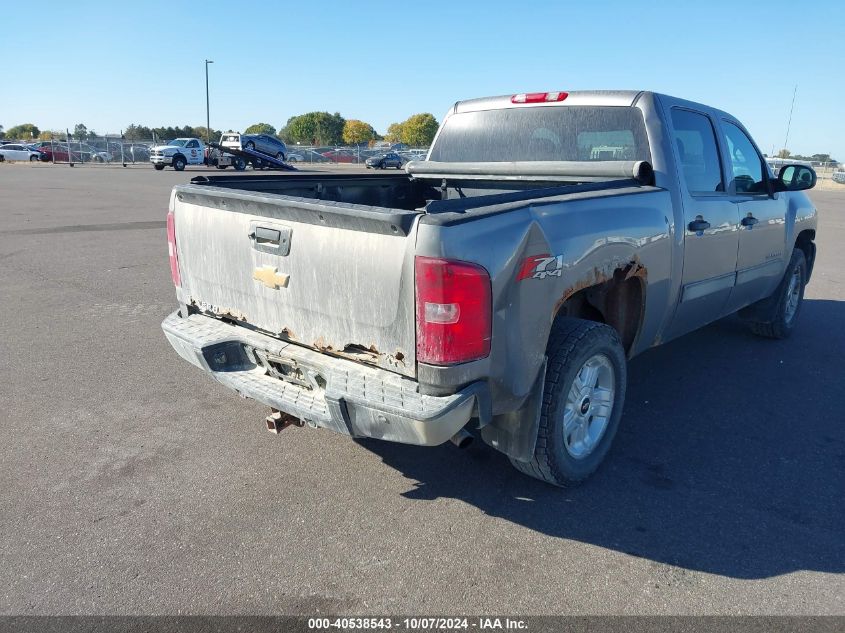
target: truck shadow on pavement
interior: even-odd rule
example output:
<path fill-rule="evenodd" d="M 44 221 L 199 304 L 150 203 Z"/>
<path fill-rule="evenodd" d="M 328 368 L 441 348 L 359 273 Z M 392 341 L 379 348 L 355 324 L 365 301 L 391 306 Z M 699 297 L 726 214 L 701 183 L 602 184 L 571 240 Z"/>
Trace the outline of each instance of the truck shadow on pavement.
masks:
<path fill-rule="evenodd" d="M 845 515 L 845 328 L 845 301 L 805 300 L 796 333 L 786 342 L 756 338 L 739 319 L 731 317 L 640 356 L 629 364 L 629 385 L 624 417 L 613 448 L 602 468 L 586 483 L 574 489 L 557 489 L 517 473 L 504 457 L 478 440 L 464 452 L 448 444 L 434 450 L 368 440 L 361 444 L 416 483 L 404 496 L 420 500 L 454 498 L 477 507 L 484 512 L 553 537 L 576 540 L 662 563 L 735 578 L 763 578 L 799 570 L 845 573 L 843 522 Z"/>

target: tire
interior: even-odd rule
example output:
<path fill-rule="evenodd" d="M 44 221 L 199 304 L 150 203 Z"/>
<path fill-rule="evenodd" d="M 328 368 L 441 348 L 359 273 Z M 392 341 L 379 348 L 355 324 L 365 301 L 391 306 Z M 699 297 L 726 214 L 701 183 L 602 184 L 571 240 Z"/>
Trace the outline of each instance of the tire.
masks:
<path fill-rule="evenodd" d="M 40 158 L 39 156 L 31 155 L 29 160 L 31 161 L 29 162 L 37 162 L 41 159 Z"/>
<path fill-rule="evenodd" d="M 615 330 L 601 323 L 566 317 L 555 324 L 547 349 L 548 361 L 538 435 L 533 457 L 528 463 L 510 459 L 513 466 L 523 473 L 554 485 L 564 487 L 579 483 L 595 472 L 609 451 L 621 419 L 626 389 L 626 354 Z M 578 387 L 585 378 L 588 383 Z"/>
<path fill-rule="evenodd" d="M 752 332 L 763 337 L 777 339 L 786 339 L 791 335 L 795 327 L 803 301 L 804 293 L 807 281 L 807 262 L 802 249 L 794 248 L 790 261 L 783 278 L 774 293 L 767 299 L 751 307 L 753 317 L 749 319 Z"/>
<path fill-rule="evenodd" d="M 294 157 L 289 157 L 287 162 L 292 163 L 294 163 L 299 162 L 297 161 L 299 160 Z"/>
<path fill-rule="evenodd" d="M 216 167 L 218 169 L 223 170 L 227 168 L 227 166 L 218 164 Z"/>
<path fill-rule="evenodd" d="M 240 157 L 236 157 L 233 161 L 233 166 L 236 171 L 244 171 L 246 167 L 246 161 Z"/>
<path fill-rule="evenodd" d="M 285 158 L 284 153 L 280 152 L 278 152 L 275 157 L 278 161 L 284 162 L 285 160 Z"/>
<path fill-rule="evenodd" d="M 173 158 L 172 163 L 174 170 L 179 171 L 184 171 L 186 164 L 185 158 L 180 155 L 178 155 Z"/>
<path fill-rule="evenodd" d="M 165 166 L 166 165 L 160 164 L 154 164 L 154 166 L 155 170 L 160 171 L 164 170 Z"/>
<path fill-rule="evenodd" d="M 244 145 L 244 149 L 252 151 L 255 151 L 255 143 L 251 141 Z"/>

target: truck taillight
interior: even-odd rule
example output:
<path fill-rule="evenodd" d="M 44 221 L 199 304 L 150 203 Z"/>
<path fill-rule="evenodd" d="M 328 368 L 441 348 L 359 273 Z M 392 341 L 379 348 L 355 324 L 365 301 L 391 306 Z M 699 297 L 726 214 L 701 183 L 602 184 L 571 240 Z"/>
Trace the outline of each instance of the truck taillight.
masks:
<path fill-rule="evenodd" d="M 417 361 L 438 365 L 456 364 L 486 357 L 490 351 L 492 320 L 491 284 L 488 272 L 482 266 L 462 261 L 417 256 L 415 260 L 417 348 Z"/>
<path fill-rule="evenodd" d="M 181 280 L 178 259 L 175 231 L 175 216 L 173 211 L 168 211 L 167 218 L 167 234 L 169 258 L 172 280 L 176 287 L 181 287 Z"/>

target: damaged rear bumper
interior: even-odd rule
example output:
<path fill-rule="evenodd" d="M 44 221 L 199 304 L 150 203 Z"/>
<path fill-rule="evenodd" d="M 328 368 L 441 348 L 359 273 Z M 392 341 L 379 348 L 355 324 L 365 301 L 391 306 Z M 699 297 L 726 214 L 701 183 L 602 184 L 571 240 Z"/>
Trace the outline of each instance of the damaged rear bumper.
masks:
<path fill-rule="evenodd" d="M 169 342 L 182 358 L 210 374 L 217 381 L 242 395 L 299 418 L 312 426 L 325 428 L 355 437 L 370 437 L 403 443 L 434 446 L 446 442 L 475 415 L 477 397 L 486 387 L 477 382 L 449 396 L 432 396 L 419 393 L 418 383 L 392 372 L 333 357 L 210 317 L 196 314 L 183 318 L 175 311 L 163 321 L 162 327 Z"/>

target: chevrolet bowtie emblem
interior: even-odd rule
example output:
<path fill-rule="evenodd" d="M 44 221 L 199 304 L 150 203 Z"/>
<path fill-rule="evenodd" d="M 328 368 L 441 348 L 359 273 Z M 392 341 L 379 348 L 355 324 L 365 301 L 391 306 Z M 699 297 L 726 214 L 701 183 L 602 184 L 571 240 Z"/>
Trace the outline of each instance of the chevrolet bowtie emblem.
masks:
<path fill-rule="evenodd" d="M 277 289 L 281 287 L 286 287 L 289 279 L 289 275 L 277 272 L 277 268 L 272 266 L 263 266 L 254 269 L 253 275 L 253 279 L 261 282 L 267 287 L 273 289 Z"/>

